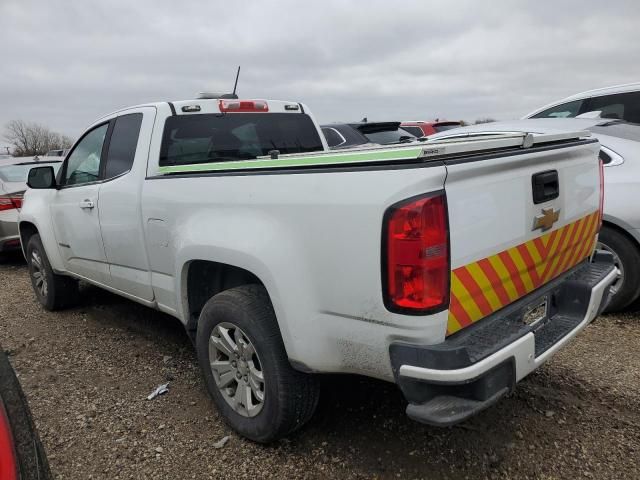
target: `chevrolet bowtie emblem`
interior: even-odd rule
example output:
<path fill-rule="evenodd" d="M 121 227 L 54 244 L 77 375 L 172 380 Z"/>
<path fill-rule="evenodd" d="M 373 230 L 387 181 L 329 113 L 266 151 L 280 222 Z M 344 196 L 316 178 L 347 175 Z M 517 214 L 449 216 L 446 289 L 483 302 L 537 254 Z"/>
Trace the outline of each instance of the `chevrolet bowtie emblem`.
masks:
<path fill-rule="evenodd" d="M 556 211 L 554 208 L 542 208 L 542 214 L 535 217 L 532 230 L 542 229 L 543 232 L 551 228 L 555 222 L 559 220 L 560 209 Z"/>

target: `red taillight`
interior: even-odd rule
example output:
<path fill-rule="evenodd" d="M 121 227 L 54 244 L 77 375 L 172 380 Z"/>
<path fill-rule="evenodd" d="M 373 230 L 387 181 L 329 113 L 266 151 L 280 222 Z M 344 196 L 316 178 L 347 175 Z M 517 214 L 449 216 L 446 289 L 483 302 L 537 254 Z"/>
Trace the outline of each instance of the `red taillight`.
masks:
<path fill-rule="evenodd" d="M 449 279 L 450 275 L 448 221 L 445 193 L 407 200 L 393 206 L 385 213 L 385 226 L 383 241 L 383 257 L 385 292 L 385 304 L 389 310 L 408 314 L 424 314 L 442 310 L 449 306 Z"/>
<path fill-rule="evenodd" d="M 17 469 L 17 463 L 10 426 L 2 403 L 0 400 L 0 479 L 5 480 L 15 480 L 18 478 Z"/>
<path fill-rule="evenodd" d="M 219 108 L 221 112 L 268 112 L 268 105 L 266 101 L 258 100 L 219 100 Z"/>
<path fill-rule="evenodd" d="M 0 195 L 0 211 L 3 211 L 15 209 L 21 209 L 23 200 L 22 194 L 13 194 L 11 195 Z"/>
<path fill-rule="evenodd" d="M 604 211 L 604 191 L 605 187 L 604 182 L 604 163 L 602 158 L 600 158 L 599 163 L 599 172 L 600 188 L 599 193 L 600 191 L 599 204 L 599 225 L 598 230 L 602 227 Z"/>

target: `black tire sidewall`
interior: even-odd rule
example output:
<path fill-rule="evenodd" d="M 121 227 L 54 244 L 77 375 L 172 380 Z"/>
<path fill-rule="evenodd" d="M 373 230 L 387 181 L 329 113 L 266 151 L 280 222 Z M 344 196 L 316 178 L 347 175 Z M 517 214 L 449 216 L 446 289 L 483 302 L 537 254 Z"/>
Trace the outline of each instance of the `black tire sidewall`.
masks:
<path fill-rule="evenodd" d="M 278 436 L 278 425 L 282 424 L 281 412 L 277 400 L 280 395 L 281 362 L 284 349 L 278 330 L 273 331 L 273 322 L 252 318 L 253 309 L 237 303 L 226 297 L 224 292 L 209 301 L 203 309 L 199 320 L 196 344 L 198 359 L 207 388 L 226 423 L 247 438 L 259 442 L 268 442 Z M 262 410 L 254 417 L 247 418 L 237 413 L 226 401 L 217 387 L 209 363 L 209 338 L 215 326 L 223 322 L 232 323 L 241 329 L 252 343 L 260 360 L 265 382 L 265 398 Z M 275 317 L 270 302 L 264 302 L 261 308 L 268 309 L 263 315 Z"/>
<path fill-rule="evenodd" d="M 605 311 L 612 312 L 622 310 L 635 301 L 640 293 L 640 252 L 637 246 L 629 239 L 624 235 L 606 226 L 601 229 L 598 240 L 616 253 L 622 264 L 624 269 L 624 279 L 621 287 L 606 307 Z"/>
<path fill-rule="evenodd" d="M 29 240 L 26 250 L 27 262 L 30 279 L 34 292 L 38 300 L 47 310 L 54 310 L 54 302 L 55 296 L 54 287 L 54 275 L 39 235 L 35 233 Z M 31 259 L 33 250 L 35 250 L 39 253 L 42 263 L 42 270 L 46 277 L 47 285 L 47 295 L 45 296 L 41 295 L 35 284 L 35 281 L 33 275 L 33 268 Z"/>

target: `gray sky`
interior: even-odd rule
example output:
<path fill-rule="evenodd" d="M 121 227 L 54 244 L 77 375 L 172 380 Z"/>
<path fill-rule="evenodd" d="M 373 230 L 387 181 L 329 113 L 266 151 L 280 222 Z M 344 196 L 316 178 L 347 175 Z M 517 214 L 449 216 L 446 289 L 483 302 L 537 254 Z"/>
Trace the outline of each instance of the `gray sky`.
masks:
<path fill-rule="evenodd" d="M 502 119 L 518 117 L 543 104 L 582 90 L 640 80 L 640 1 L 581 0 L 577 1 L 376 1 L 260 1 L 68 0 L 64 1 L 0 0 L 0 49 L 3 67 L 0 71 L 0 128 L 10 119 L 34 120 L 75 138 L 98 116 L 125 106 L 153 101 L 186 99 L 203 90 L 231 90 L 237 64 L 243 65 L 238 91 L 242 97 L 295 100 L 307 103 L 321 121 L 357 120 L 366 115 L 370 120 L 396 120 L 442 118 L 471 120 L 487 116 Z"/>

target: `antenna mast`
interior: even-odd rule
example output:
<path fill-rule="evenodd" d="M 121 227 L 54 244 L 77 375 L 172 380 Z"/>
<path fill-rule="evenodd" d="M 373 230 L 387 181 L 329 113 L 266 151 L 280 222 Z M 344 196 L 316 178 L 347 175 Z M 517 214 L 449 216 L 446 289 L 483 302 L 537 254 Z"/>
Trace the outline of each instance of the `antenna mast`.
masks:
<path fill-rule="evenodd" d="M 233 95 L 236 95 L 236 91 L 239 77 L 241 67 L 239 65 L 238 67 L 235 82 L 233 91 Z"/>

